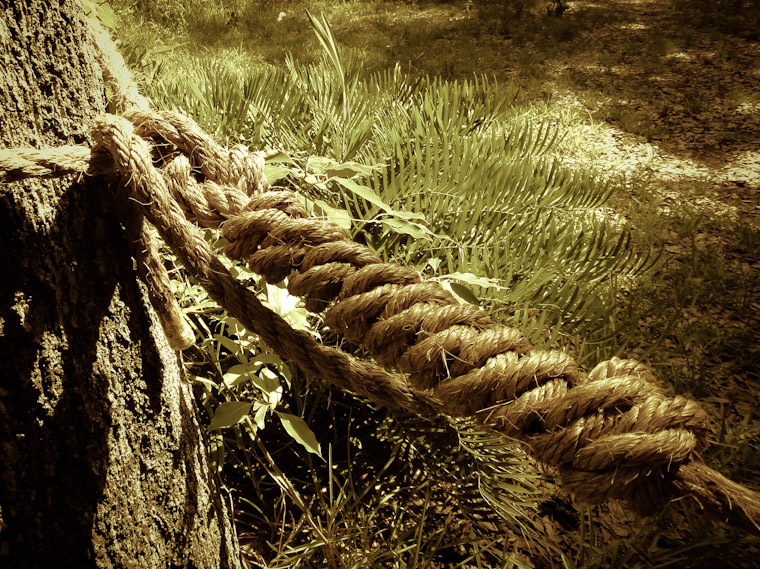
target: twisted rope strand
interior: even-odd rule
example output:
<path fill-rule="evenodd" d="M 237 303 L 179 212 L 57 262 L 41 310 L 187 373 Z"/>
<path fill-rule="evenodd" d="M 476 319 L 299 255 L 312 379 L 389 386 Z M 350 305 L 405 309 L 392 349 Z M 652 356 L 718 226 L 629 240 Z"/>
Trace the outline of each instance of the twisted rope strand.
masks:
<path fill-rule="evenodd" d="M 130 203 L 125 206 L 133 211 L 124 214 L 127 233 L 133 244 L 132 250 L 135 257 L 138 274 L 145 282 L 149 300 L 157 315 L 162 328 L 172 349 L 179 351 L 189 348 L 195 343 L 195 334 L 183 316 L 178 303 L 171 290 L 170 278 L 157 249 L 156 239 L 150 234 L 148 224 L 141 212 L 137 210 L 136 204 Z"/>
<path fill-rule="evenodd" d="M 178 303 L 171 291 L 169 275 L 158 253 L 158 245 L 148 230 L 148 226 L 139 208 L 126 206 L 123 216 L 129 237 L 132 241 L 132 249 L 137 265 L 138 275 L 145 284 L 150 302 L 156 313 L 163 330 L 172 349 L 180 351 L 190 347 L 194 342 L 194 333 L 183 316 Z M 111 86 L 111 100 L 115 107 L 122 112 L 146 112 L 150 114 L 151 103 L 141 93 L 121 54 L 115 47 L 107 31 L 93 19 L 87 19 L 96 49 L 95 54 L 106 81 Z M 92 154 L 95 167 L 88 170 L 90 174 L 113 172 L 113 159 L 101 146 L 95 146 Z M 97 167 L 97 157 L 107 158 L 107 172 Z"/>
<path fill-rule="evenodd" d="M 709 512 L 758 532 L 758 493 L 734 483 L 702 464 L 697 457 L 706 445 L 707 417 L 699 405 L 681 397 L 667 398 L 657 387 L 650 372 L 638 362 L 613 358 L 584 375 L 562 351 L 537 351 L 518 330 L 494 325 L 483 310 L 461 303 L 435 283 L 423 283 L 412 270 L 383 262 L 376 254 L 351 241 L 340 227 L 310 219 L 293 194 L 277 192 L 255 193 L 266 187 L 257 159 L 239 159 L 240 149 L 225 154 L 219 147 L 200 148 L 207 142 L 186 120 L 164 112 L 149 121 L 143 111 L 137 129 L 145 138 L 191 152 L 186 159 L 165 153 L 161 172 L 153 164 L 156 152 L 125 118 L 108 117 L 97 123 L 94 136 L 99 146 L 88 161 L 79 159 L 73 168 L 90 170 L 93 156 L 111 155 L 115 169 L 148 219 L 213 298 L 284 357 L 297 363 L 308 375 L 319 376 L 380 403 L 424 413 L 473 414 L 483 427 L 521 440 L 537 459 L 557 467 L 565 487 L 588 502 L 619 497 L 642 511 L 675 495 L 693 495 Z M 289 291 L 304 295 L 312 309 L 325 310 L 325 321 L 348 338 L 372 351 L 381 363 L 409 374 L 404 376 L 349 358 L 345 353 L 319 344 L 305 333 L 291 329 L 283 319 L 262 305 L 253 292 L 238 284 L 187 220 L 203 226 L 221 227 L 229 242 L 226 253 L 262 270 L 269 282 L 288 277 Z M 252 168 L 243 182 L 230 186 L 223 171 L 240 167 Z M 0 153 L 0 173 L 22 171 L 8 167 Z M 153 125 L 172 138 L 168 141 L 145 125 Z M 193 160 L 218 160 L 221 164 L 199 165 Z M 27 176 L 39 170 L 24 167 Z M 158 294 L 155 303 L 169 302 Z"/>
<path fill-rule="evenodd" d="M 57 177 L 62 173 L 87 171 L 90 167 L 91 152 L 89 148 L 78 146 L 67 146 L 54 149 L 39 150 L 35 149 L 0 149 L 0 179 L 10 181 L 19 180 L 30 177 Z"/>

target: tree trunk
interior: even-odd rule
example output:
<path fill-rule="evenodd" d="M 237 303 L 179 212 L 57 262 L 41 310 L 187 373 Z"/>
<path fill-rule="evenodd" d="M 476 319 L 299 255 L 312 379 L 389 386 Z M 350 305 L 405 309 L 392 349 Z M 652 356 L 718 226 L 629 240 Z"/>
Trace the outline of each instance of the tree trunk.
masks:
<path fill-rule="evenodd" d="M 71 176 L 53 181 L 34 180 L 0 185 L 0 567 L 241 567 L 239 549 L 226 506 L 210 469 L 191 391 L 147 301 L 144 288 L 137 280 L 129 243 L 119 219 L 114 190 L 101 178 Z M 92 118 L 105 110 L 104 85 L 78 0 L 0 0 L 0 145 L 46 147 L 88 142 Z"/>

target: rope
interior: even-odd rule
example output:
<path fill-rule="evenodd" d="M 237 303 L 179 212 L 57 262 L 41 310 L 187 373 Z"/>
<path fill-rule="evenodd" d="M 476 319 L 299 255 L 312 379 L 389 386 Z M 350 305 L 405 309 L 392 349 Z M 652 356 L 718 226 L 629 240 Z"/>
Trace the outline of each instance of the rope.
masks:
<path fill-rule="evenodd" d="M 536 350 L 519 330 L 494 324 L 484 310 L 460 303 L 437 283 L 425 282 L 411 269 L 385 262 L 369 249 L 350 240 L 344 229 L 311 217 L 291 192 L 269 191 L 263 173 L 263 156 L 240 145 L 227 149 L 217 144 L 191 120 L 175 112 L 153 112 L 144 104 L 127 104 L 121 116 L 105 115 L 93 128 L 94 148 L 68 147 L 61 150 L 0 150 L 0 182 L 81 172 L 116 174 L 139 213 L 127 214 L 127 228 L 138 244 L 136 253 L 154 305 L 175 350 L 192 341 L 144 222 L 149 221 L 185 266 L 219 304 L 284 358 L 294 361 L 307 375 L 321 378 L 386 406 L 451 416 L 473 415 L 483 427 L 519 441 L 539 460 L 558 468 L 564 487 L 585 501 L 596 502 L 612 498 L 625 500 L 634 508 L 644 512 L 672 497 L 694 496 L 709 513 L 760 534 L 760 495 L 723 477 L 698 459 L 707 444 L 708 417 L 694 401 L 662 394 L 649 370 L 638 362 L 613 358 L 585 374 L 565 352 Z M 326 324 L 352 342 L 364 346 L 383 367 L 354 359 L 292 328 L 231 275 L 202 238 L 197 227 L 221 227 L 227 242 L 225 255 L 245 261 L 271 283 L 288 278 L 288 291 L 305 297 L 308 310 L 325 313 Z"/>

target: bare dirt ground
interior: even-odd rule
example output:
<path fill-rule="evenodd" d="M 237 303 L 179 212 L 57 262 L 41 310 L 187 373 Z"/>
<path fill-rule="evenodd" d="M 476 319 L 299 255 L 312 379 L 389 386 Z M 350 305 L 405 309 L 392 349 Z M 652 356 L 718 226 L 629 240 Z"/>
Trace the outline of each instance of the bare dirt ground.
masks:
<path fill-rule="evenodd" d="M 609 96 L 601 105 L 608 107 L 607 114 L 615 123 L 615 111 L 619 109 L 650 123 L 639 128 L 655 149 L 655 155 L 647 165 L 664 181 L 700 186 L 708 198 L 727 207 L 729 213 L 756 221 L 760 212 L 760 69 L 760 44 L 742 39 L 685 26 L 682 18 L 677 18 L 669 4 L 660 0 L 640 0 L 633 2 L 606 2 L 602 8 L 629 16 L 625 20 L 586 31 L 589 48 L 604 53 L 614 49 L 618 54 L 606 68 L 562 70 L 575 76 L 575 81 L 592 87 Z M 595 9 L 590 3 L 583 10 Z"/>
<path fill-rule="evenodd" d="M 602 3 L 576 2 L 563 18 L 578 21 L 583 46 L 546 62 L 547 75 L 562 80 L 555 83 L 574 86 L 559 94 L 571 104 L 583 104 L 595 118 L 611 124 L 607 139 L 598 142 L 609 150 L 609 163 L 623 169 L 651 172 L 654 179 L 662 181 L 666 199 L 680 200 L 684 193 L 717 213 L 756 223 L 760 220 L 760 43 L 692 26 L 674 8 L 672 2 L 660 0 L 612 0 Z M 577 100 L 582 92 L 594 92 L 590 95 Z"/>

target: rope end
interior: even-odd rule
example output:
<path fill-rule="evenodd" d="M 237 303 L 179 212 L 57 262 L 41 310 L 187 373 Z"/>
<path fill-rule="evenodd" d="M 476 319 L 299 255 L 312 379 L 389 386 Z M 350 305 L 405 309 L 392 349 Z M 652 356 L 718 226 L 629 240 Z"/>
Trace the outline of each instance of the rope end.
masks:
<path fill-rule="evenodd" d="M 194 345 L 195 341 L 195 333 L 175 305 L 174 309 L 167 312 L 158 312 L 159 319 L 163 330 L 172 349 L 176 351 L 182 351 Z"/>

